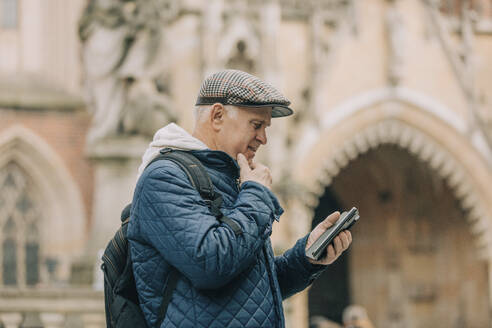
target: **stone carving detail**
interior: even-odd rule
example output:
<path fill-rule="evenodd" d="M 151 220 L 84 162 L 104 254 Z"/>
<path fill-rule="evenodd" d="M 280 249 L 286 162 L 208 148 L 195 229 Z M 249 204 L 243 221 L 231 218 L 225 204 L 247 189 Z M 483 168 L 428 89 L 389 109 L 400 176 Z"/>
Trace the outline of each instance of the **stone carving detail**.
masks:
<path fill-rule="evenodd" d="M 257 68 L 257 64 L 254 59 L 259 57 L 260 45 L 258 36 L 244 17 L 240 17 L 236 20 L 231 20 L 232 22 L 226 25 L 226 33 L 221 40 L 219 47 L 219 58 L 224 67 L 232 68 L 254 73 Z"/>
<path fill-rule="evenodd" d="M 172 103 L 170 99 L 167 82 L 170 78 L 163 74 L 159 77 L 158 73 L 155 77 L 152 76 L 142 77 L 134 82 L 128 92 L 128 99 L 121 111 L 121 116 L 118 128 L 118 132 L 132 135 L 138 134 L 152 137 L 155 132 L 166 122 L 176 120 L 176 114 L 173 109 Z"/>
<path fill-rule="evenodd" d="M 246 0 L 234 0 L 230 1 L 216 0 L 211 0 L 209 5 L 205 9 L 203 20 L 203 25 L 208 27 L 203 32 L 203 39 L 204 75 L 206 76 L 217 70 L 225 68 L 230 68 L 242 70 L 255 74 L 259 67 L 257 60 L 260 56 L 261 42 L 259 30 L 259 15 L 260 5 Z"/>
<path fill-rule="evenodd" d="M 93 114 L 93 120 L 88 140 L 92 142 L 109 137 L 138 134 L 149 136 L 165 122 L 174 120 L 175 115 L 172 111 L 165 81 L 167 68 L 162 52 L 166 41 L 165 26 L 173 21 L 179 14 L 180 6 L 177 0 L 94 0 L 89 2 L 80 21 L 79 35 L 83 45 L 82 53 L 86 88 L 89 107 Z"/>
<path fill-rule="evenodd" d="M 285 19 L 309 19 L 312 14 L 321 8 L 321 9 L 333 12 L 338 9 L 346 6 L 353 2 L 352 0 L 280 0 L 280 3 L 282 11 L 282 17 Z"/>
<path fill-rule="evenodd" d="M 254 60 L 260 56 L 260 36 L 258 30 L 258 26 L 257 13 L 255 8 L 248 8 L 248 3 L 245 1 L 231 1 L 226 7 L 224 11 L 224 33 L 220 40 L 218 54 L 222 66 L 235 69 L 243 70 L 254 74 L 257 69 L 258 63 Z"/>
<path fill-rule="evenodd" d="M 322 10 L 318 12 L 314 12 L 312 18 L 311 25 L 313 40 L 312 47 L 313 45 L 313 64 L 317 66 L 321 66 L 326 59 L 331 49 L 331 41 L 328 34 L 325 30 L 326 26 L 336 27 L 337 23 L 332 20 L 330 13 Z"/>
<path fill-rule="evenodd" d="M 303 94 L 305 102 L 305 110 L 296 114 L 296 119 L 295 124 L 299 126 L 309 125 L 309 129 L 317 129 L 320 122 L 318 111 L 325 107 L 323 103 L 323 92 L 319 89 L 329 72 L 332 56 L 339 42 L 343 42 L 343 35 L 348 32 L 357 33 L 357 27 L 354 1 L 306 1 L 304 6 L 309 13 L 309 17 L 311 55 L 310 62 L 310 80 Z M 282 4 L 282 11 L 287 10 L 289 1 L 284 1 Z"/>
<path fill-rule="evenodd" d="M 435 251 L 435 242 L 434 238 L 435 234 L 432 223 L 431 219 L 427 217 L 419 215 L 415 215 L 412 220 L 406 220 L 405 223 L 406 238 L 408 241 L 408 245 L 411 252 L 416 253 L 427 253 Z"/>
<path fill-rule="evenodd" d="M 396 4 L 396 0 L 389 0 L 389 5 L 385 17 L 385 24 L 388 43 L 388 50 L 389 54 L 387 75 L 389 83 L 394 86 L 398 85 L 402 79 L 405 49 L 404 45 L 405 41 L 404 39 L 405 29 L 403 23 L 403 17 L 397 8 Z"/>
<path fill-rule="evenodd" d="M 488 141 L 489 145 L 492 145 L 492 113 L 486 106 L 482 105 L 479 109 L 478 114 L 478 118 L 480 122 L 480 124 L 482 124 L 484 128 L 484 133 Z M 487 105 L 490 106 L 490 104 Z"/>
<path fill-rule="evenodd" d="M 254 72 L 256 69 L 255 64 L 254 57 L 248 54 L 247 43 L 242 40 L 239 40 L 236 45 L 236 48 L 233 55 L 229 57 L 229 59 L 227 62 L 226 67 L 240 70 L 248 72 Z"/>
<path fill-rule="evenodd" d="M 301 0 L 281 0 L 282 12 L 282 16 L 288 19 L 291 18 L 291 19 L 302 18 L 306 18 L 310 15 L 311 9 L 311 1 Z"/>
<path fill-rule="evenodd" d="M 409 286 L 409 297 L 413 302 L 418 303 L 428 302 L 432 302 L 436 299 L 437 295 L 437 286 L 433 283 L 414 283 Z"/>
<path fill-rule="evenodd" d="M 468 99 L 468 132 L 471 139 L 474 134 L 480 133 L 484 135 L 488 147 L 492 149 L 492 126 L 490 116 L 483 107 L 485 102 L 484 95 L 480 95 L 475 85 L 474 43 L 477 24 L 479 20 L 476 10 L 469 9 L 470 5 L 473 9 L 473 4 L 465 0 L 461 9 L 462 14 L 459 23 L 458 29 L 460 37 L 456 45 L 453 38 L 456 31 L 446 25 L 446 17 L 443 17 L 439 9 L 439 3 L 435 1 L 427 1 L 427 7 L 434 30 L 451 64 L 461 86 Z"/>

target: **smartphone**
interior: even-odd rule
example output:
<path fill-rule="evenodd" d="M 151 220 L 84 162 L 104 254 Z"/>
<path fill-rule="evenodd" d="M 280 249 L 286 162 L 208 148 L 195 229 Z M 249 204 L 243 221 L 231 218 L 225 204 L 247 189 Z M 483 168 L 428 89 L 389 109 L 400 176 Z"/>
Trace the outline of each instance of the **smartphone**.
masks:
<path fill-rule="evenodd" d="M 357 208 L 353 207 L 347 212 L 343 212 L 338 220 L 329 228 L 310 246 L 306 252 L 306 256 L 314 261 L 318 261 L 322 256 L 325 252 L 327 247 L 340 232 L 348 229 L 359 220 L 359 213 Z"/>

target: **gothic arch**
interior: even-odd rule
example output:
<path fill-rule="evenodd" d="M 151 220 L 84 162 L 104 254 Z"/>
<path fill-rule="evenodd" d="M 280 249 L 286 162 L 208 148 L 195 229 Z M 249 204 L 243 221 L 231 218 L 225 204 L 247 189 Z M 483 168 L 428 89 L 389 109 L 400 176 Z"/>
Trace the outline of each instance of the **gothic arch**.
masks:
<path fill-rule="evenodd" d="M 0 169 L 11 162 L 16 163 L 31 179 L 36 190 L 37 197 L 42 204 L 43 220 L 40 231 L 44 250 L 49 255 L 59 259 L 63 276 L 67 273 L 70 257 L 81 254 L 84 245 L 86 234 L 86 227 L 85 220 L 86 214 L 79 188 L 73 179 L 59 155 L 39 136 L 27 128 L 17 125 L 9 128 L 0 135 Z"/>
<path fill-rule="evenodd" d="M 457 141 L 472 148 L 475 158 L 474 165 L 490 176 L 489 148 L 485 150 L 479 142 L 471 142 L 465 136 L 466 126 L 453 112 L 436 101 L 410 90 L 401 88 L 393 89 L 389 88 L 374 91 L 355 98 L 331 110 L 322 118 L 321 128 L 316 137 L 312 136 L 300 143 L 310 151 L 319 152 L 317 145 L 327 141 L 313 142 L 318 139 L 326 140 L 320 136 L 325 131 L 330 131 L 334 134 L 341 133 L 347 136 L 341 144 L 332 145 L 322 163 L 313 165 L 314 169 L 297 171 L 311 172 L 311 177 L 307 176 L 301 179 L 308 182 L 305 187 L 308 191 L 305 203 L 306 218 L 311 218 L 320 197 L 325 189 L 345 166 L 360 155 L 383 144 L 394 144 L 406 150 L 427 164 L 446 181 L 465 210 L 471 231 L 476 236 L 475 241 L 481 256 L 488 258 L 492 253 L 492 215 L 489 207 L 490 196 L 480 183 L 470 166 L 471 159 L 461 158 L 453 151 Z M 403 115 L 405 111 L 419 114 L 433 120 L 452 135 L 454 140 L 435 139 L 435 131 L 429 131 L 427 126 L 415 124 L 407 115 Z M 387 104 L 387 111 L 381 111 L 370 120 L 362 119 L 357 115 L 377 104 Z M 411 105 L 411 109 L 404 108 Z"/>

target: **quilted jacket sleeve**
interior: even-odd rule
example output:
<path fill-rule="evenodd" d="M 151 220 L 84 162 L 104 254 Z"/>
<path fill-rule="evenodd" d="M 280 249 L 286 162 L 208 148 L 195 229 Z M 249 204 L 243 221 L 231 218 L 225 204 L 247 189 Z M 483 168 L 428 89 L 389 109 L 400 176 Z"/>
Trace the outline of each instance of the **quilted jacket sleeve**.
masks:
<path fill-rule="evenodd" d="M 325 265 L 319 265 L 310 263 L 305 255 L 305 246 L 309 235 L 308 235 L 298 240 L 294 247 L 288 250 L 283 255 L 275 257 L 275 263 L 278 281 L 279 282 L 282 299 L 286 299 L 296 293 L 301 291 L 307 287 L 323 272 L 326 267 Z"/>
<path fill-rule="evenodd" d="M 190 280 L 196 288 L 211 289 L 223 286 L 252 263 L 268 236 L 272 221 L 281 209 L 278 204 L 276 198 L 268 193 L 266 188 L 256 183 L 244 183 L 232 210 L 223 213 L 241 226 L 243 233 L 236 236 L 229 226 L 222 224 L 211 214 L 209 209 L 199 194 L 191 185 L 185 173 L 170 161 L 162 161 L 159 166 L 149 167 L 138 183 L 133 203 L 132 220 L 129 230 L 129 238 L 151 245 L 173 266 Z"/>

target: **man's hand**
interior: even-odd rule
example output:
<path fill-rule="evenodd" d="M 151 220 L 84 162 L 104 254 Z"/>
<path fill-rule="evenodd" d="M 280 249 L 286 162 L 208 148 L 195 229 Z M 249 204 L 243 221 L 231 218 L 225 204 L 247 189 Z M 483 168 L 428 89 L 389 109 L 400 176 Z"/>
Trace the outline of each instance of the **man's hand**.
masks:
<path fill-rule="evenodd" d="M 254 181 L 261 184 L 265 186 L 269 189 L 271 189 L 272 179 L 271 174 L 269 168 L 261 164 L 252 162 L 248 163 L 248 161 L 244 155 L 240 153 L 237 155 L 237 159 L 240 169 L 240 178 L 241 184 L 247 181 Z"/>
<path fill-rule="evenodd" d="M 352 241 L 352 237 L 350 231 L 346 230 L 341 232 L 336 236 L 331 244 L 327 248 L 326 256 L 317 261 L 308 258 L 309 262 L 314 264 L 318 264 L 327 265 L 332 263 L 348 248 Z M 340 216 L 340 212 L 335 212 L 330 215 L 323 221 L 315 227 L 315 228 L 310 234 L 307 241 L 306 246 L 306 250 L 331 226 L 338 220 Z"/>

